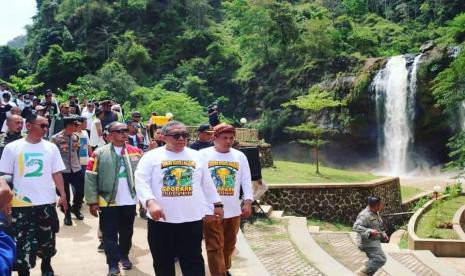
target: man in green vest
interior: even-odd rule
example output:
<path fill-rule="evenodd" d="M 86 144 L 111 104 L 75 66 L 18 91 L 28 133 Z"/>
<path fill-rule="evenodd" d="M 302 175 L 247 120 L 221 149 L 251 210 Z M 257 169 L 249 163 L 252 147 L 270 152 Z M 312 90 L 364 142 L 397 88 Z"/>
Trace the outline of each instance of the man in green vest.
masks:
<path fill-rule="evenodd" d="M 86 169 L 85 186 L 85 195 L 86 201 L 89 206 L 91 215 L 100 217 L 99 224 L 102 233 L 105 252 L 109 269 L 108 276 L 115 276 L 120 275 L 119 264 L 120 262 L 123 269 L 132 269 L 132 264 L 129 259 L 129 252 L 132 244 L 131 239 L 132 239 L 137 200 L 134 182 L 134 172 L 139 161 L 142 155 L 142 151 L 138 148 L 128 144 L 128 128 L 126 124 L 118 122 L 113 122 L 108 125 L 108 138 L 112 142 L 97 148 L 90 158 Z"/>

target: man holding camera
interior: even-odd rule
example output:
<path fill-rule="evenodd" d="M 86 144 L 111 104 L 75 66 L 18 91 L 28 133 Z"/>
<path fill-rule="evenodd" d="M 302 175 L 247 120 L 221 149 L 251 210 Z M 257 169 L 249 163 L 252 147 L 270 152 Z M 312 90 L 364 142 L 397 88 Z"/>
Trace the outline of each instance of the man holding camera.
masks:
<path fill-rule="evenodd" d="M 357 244 L 360 250 L 364 252 L 369 259 L 365 265 L 356 271 L 356 275 L 374 275 L 386 262 L 386 257 L 381 246 L 381 241 L 387 242 L 390 239 L 382 229 L 383 222 L 378 212 L 383 211 L 384 205 L 381 198 L 377 196 L 370 196 L 368 199 L 368 206 L 360 212 L 353 226 L 353 231 L 357 232 Z"/>

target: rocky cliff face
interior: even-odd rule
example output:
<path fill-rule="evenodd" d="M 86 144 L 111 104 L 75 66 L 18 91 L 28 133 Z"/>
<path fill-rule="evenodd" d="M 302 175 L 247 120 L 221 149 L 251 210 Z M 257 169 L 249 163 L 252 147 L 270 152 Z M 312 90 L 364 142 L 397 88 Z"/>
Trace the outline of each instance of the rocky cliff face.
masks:
<path fill-rule="evenodd" d="M 424 154 L 424 156 L 435 164 L 447 162 L 447 151 L 446 144 L 448 139 L 451 135 L 454 127 L 452 122 L 456 118 L 449 118 L 436 106 L 436 102 L 432 94 L 432 82 L 439 72 L 445 69 L 453 59 L 449 48 L 445 47 L 436 47 L 431 43 L 427 43 L 421 47 L 422 54 L 419 65 L 417 78 L 416 111 L 414 125 L 415 152 Z"/>

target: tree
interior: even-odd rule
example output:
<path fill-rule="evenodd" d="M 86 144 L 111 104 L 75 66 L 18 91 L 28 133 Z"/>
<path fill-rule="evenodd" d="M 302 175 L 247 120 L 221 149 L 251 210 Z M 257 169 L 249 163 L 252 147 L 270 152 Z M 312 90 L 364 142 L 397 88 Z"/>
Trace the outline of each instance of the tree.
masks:
<path fill-rule="evenodd" d="M 339 107 L 346 104 L 346 101 L 335 100 L 329 92 L 321 90 L 318 86 L 313 86 L 307 95 L 301 96 L 284 104 L 283 107 L 296 107 L 304 111 L 308 117 L 305 122 L 297 126 L 287 127 L 288 131 L 295 133 L 304 137 L 303 139 L 300 139 L 296 142 L 312 147 L 315 151 L 316 174 L 317 172 L 319 174 L 319 147 L 328 141 L 323 140 L 323 135 L 333 130 L 332 127 L 321 124 L 318 119 L 321 115 L 321 111 L 332 108 Z"/>
<path fill-rule="evenodd" d="M 15 74 L 18 70 L 24 67 L 24 58 L 19 50 L 13 48 L 8 46 L 0 46 L 0 78 L 4 79 L 8 79 L 11 75 Z"/>
<path fill-rule="evenodd" d="M 463 52 L 444 70 L 437 75 L 433 81 L 433 89 L 432 93 L 436 99 L 437 103 L 448 113 L 452 115 L 456 112 L 458 105 L 461 101 L 465 100 L 465 76 L 463 73 L 465 69 L 465 52 L 461 51 Z"/>
<path fill-rule="evenodd" d="M 43 87 L 44 83 L 42 82 L 38 83 L 35 77 L 35 75 L 27 74 L 29 73 L 24 70 L 20 69 L 17 73 L 17 74 L 10 77 L 10 82 L 6 82 L 8 85 L 10 87 L 15 91 L 24 93 L 31 89 L 35 89 Z"/>
<path fill-rule="evenodd" d="M 169 112 L 173 113 L 175 120 L 180 121 L 188 125 L 194 125 L 204 123 L 207 119 L 202 107 L 195 99 L 185 94 L 167 90 L 161 87 L 161 85 L 156 85 L 154 88 L 138 87 L 131 93 L 131 96 L 134 100 L 130 106 L 131 110 L 137 110 L 141 112 L 141 114 L 151 114 L 154 110 L 158 114 L 163 115 Z"/>
<path fill-rule="evenodd" d="M 93 91 L 91 90 L 98 91 L 100 96 L 105 95 L 109 97 L 114 98 L 117 102 L 124 103 L 129 100 L 133 100 L 130 95 L 133 90 L 137 87 L 137 84 L 132 76 L 127 73 L 126 69 L 122 65 L 115 61 L 111 61 L 104 64 L 101 69 L 98 70 L 95 75 L 86 75 L 82 81 L 81 79 L 81 83 L 86 83 L 88 90 Z"/>
<path fill-rule="evenodd" d="M 133 76 L 139 79 L 142 79 L 146 76 L 145 71 L 150 63 L 151 59 L 147 49 L 136 41 L 136 38 L 133 32 L 129 31 L 122 35 L 119 39 L 119 41 L 112 55 L 119 63 L 123 65 L 128 72 Z"/>
<path fill-rule="evenodd" d="M 37 67 L 37 79 L 47 85 L 47 88 L 56 89 L 64 89 L 68 83 L 72 83 L 80 76 L 84 75 L 86 72 L 86 67 L 82 55 L 76 52 L 65 52 L 59 45 L 52 45 L 48 53 L 39 60 Z"/>

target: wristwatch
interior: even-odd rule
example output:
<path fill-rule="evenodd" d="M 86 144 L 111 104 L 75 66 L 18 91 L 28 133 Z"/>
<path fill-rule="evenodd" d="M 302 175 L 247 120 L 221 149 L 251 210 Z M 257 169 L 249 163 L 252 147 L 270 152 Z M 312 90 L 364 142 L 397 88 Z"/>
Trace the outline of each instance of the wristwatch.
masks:
<path fill-rule="evenodd" d="M 214 208 L 222 208 L 225 206 L 221 203 L 214 203 L 213 206 L 214 204 Z"/>

